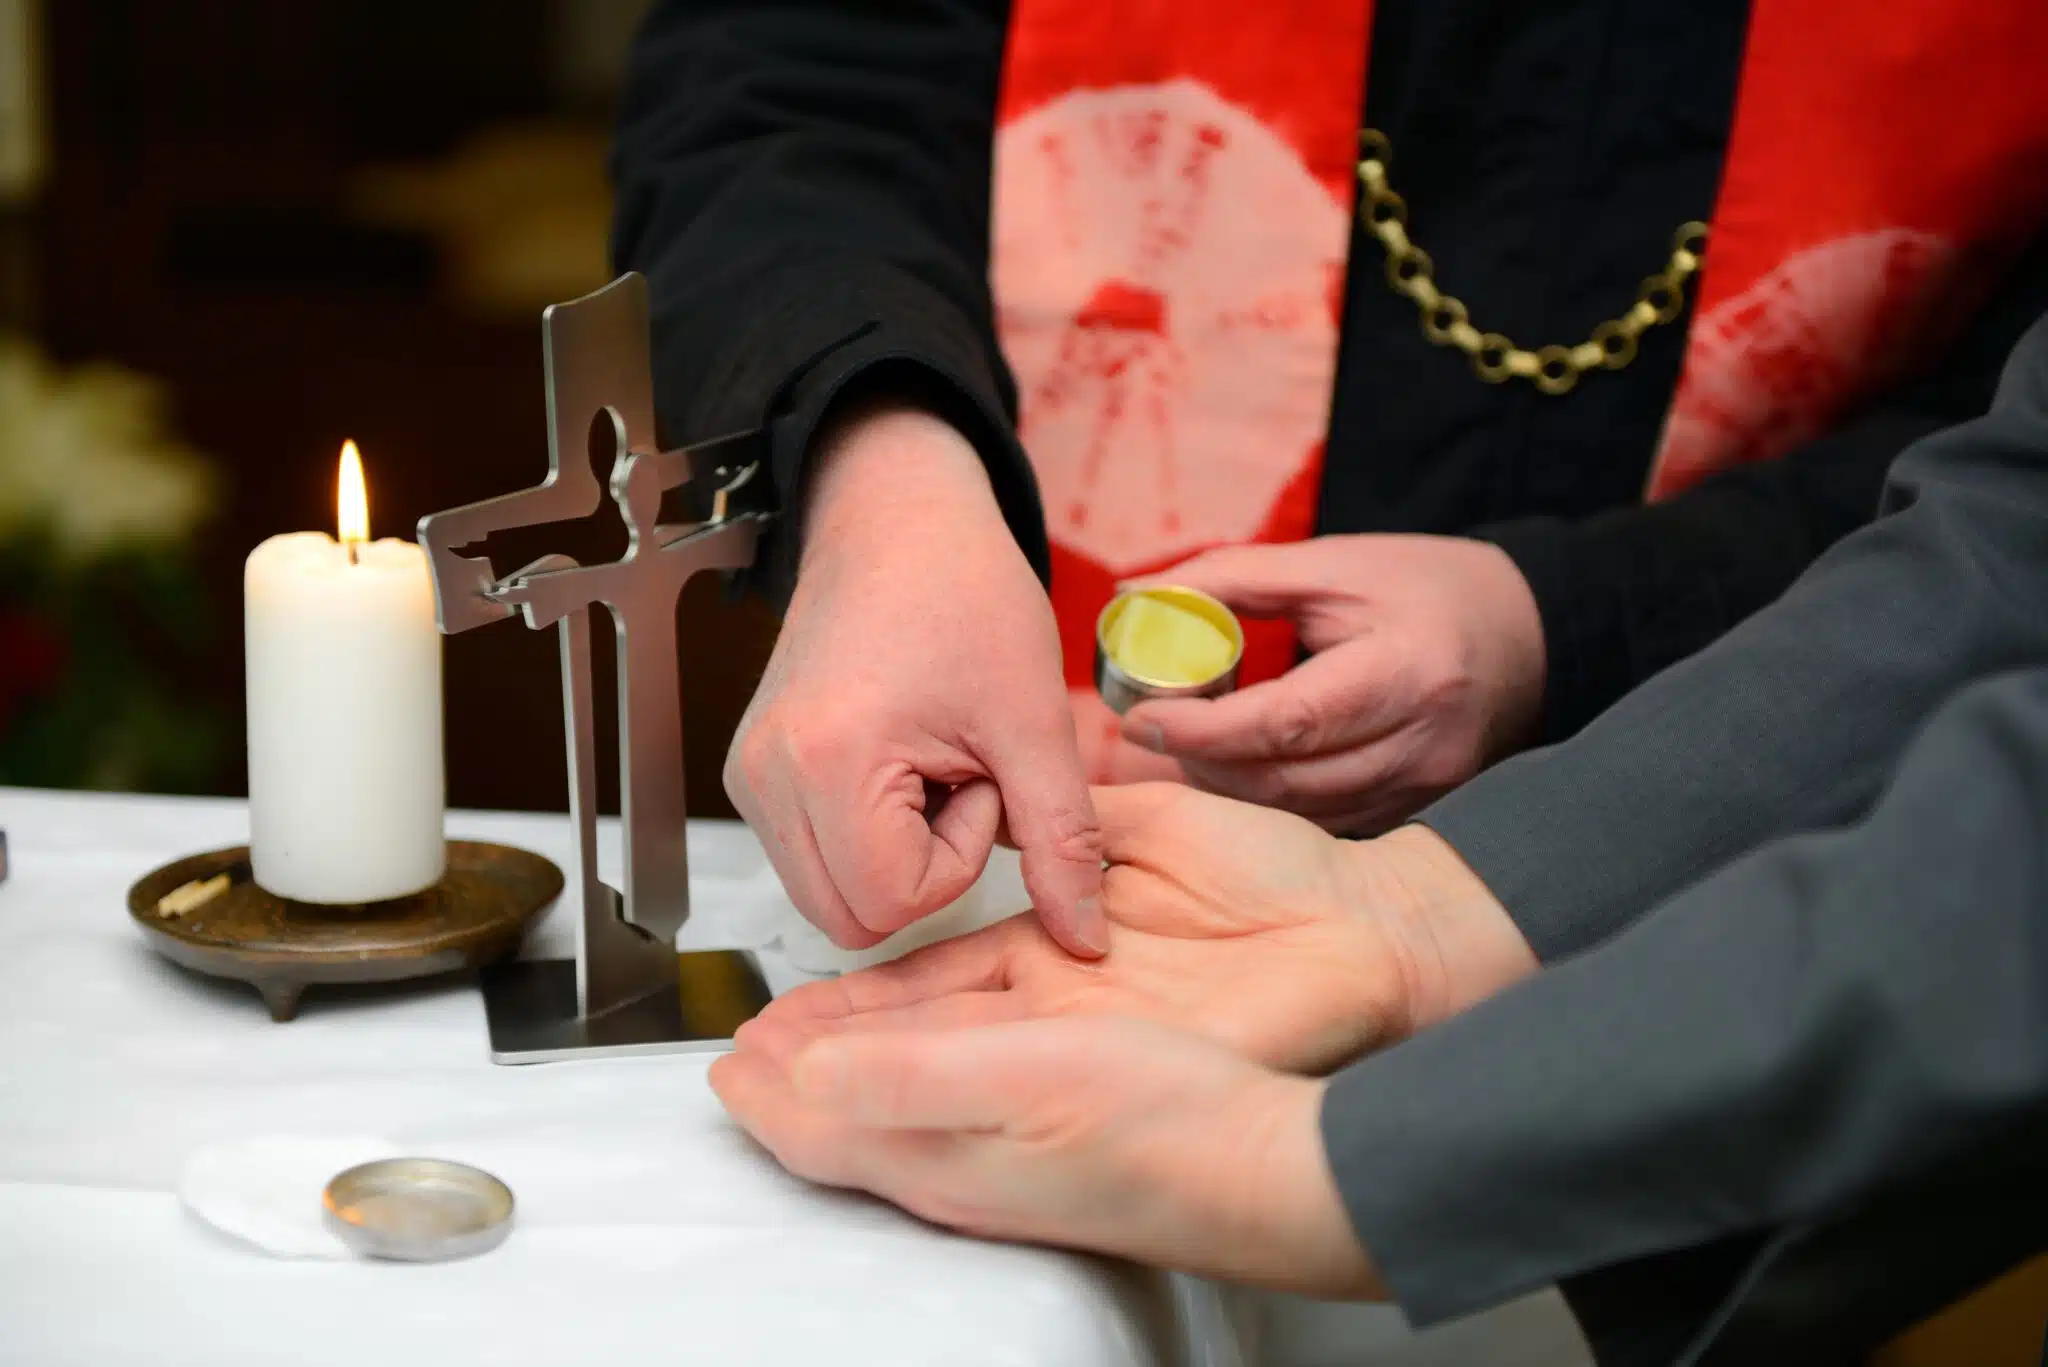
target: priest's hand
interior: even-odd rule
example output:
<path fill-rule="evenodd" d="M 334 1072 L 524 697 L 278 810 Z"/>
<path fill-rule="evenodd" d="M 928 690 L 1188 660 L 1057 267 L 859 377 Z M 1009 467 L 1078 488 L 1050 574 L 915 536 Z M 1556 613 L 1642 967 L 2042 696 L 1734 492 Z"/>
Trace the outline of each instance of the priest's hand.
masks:
<path fill-rule="evenodd" d="M 1529 740 L 1540 712 L 1546 667 L 1542 623 L 1532 592 L 1506 554 L 1488 543 L 1444 537 L 1349 534 L 1282 545 L 1245 545 L 1211 551 L 1150 579 L 1208 591 L 1244 616 L 1290 618 L 1312 656 L 1284 676 L 1214 700 L 1161 700 L 1134 707 L 1123 720 L 1124 738 L 1180 761 L 1190 780 L 1208 790 L 1300 813 L 1341 834 L 1384 830 Z"/>
<path fill-rule="evenodd" d="M 873 968 L 797 988 L 740 1031 L 742 1040 L 763 1029 L 814 1036 L 896 1030 L 939 1029 L 1059 1016 L 1134 1017 L 1193 1032 L 1267 1066 L 1303 1072 L 1323 1071 L 1456 1010 L 1535 969 L 1534 958 L 1511 920 L 1448 845 L 1426 829 L 1412 826 L 1365 844 L 1336 840 L 1301 818 L 1163 783 L 1094 790 L 1109 867 L 1102 884 L 1112 953 L 1101 962 L 1077 961 L 1027 917 L 1018 917 Z"/>
<path fill-rule="evenodd" d="M 1324 1155 L 1318 1123 L 1322 1083 L 1265 1070 L 1207 1042 L 1138 1022 L 1055 1020 L 933 1032 L 875 1032 L 817 1039 L 772 1022 L 711 1066 L 710 1083 L 732 1116 L 790 1171 L 816 1182 L 875 1193 L 934 1223 L 972 1234 L 1092 1250 L 1207 1276 L 1321 1296 L 1358 1298 L 1382 1294 L 1370 1261 L 1357 1242 Z"/>
<path fill-rule="evenodd" d="M 825 441 L 806 502 L 804 547 L 797 585 L 765 675 L 735 735 L 725 769 L 727 792 L 762 841 L 798 910 L 842 947 L 864 947 L 957 899 L 980 874 L 1001 823 L 1019 844 L 1026 886 L 1047 929 L 1071 953 L 1098 956 L 1107 938 L 1099 905 L 1100 847 L 1062 676 L 1057 631 L 1049 603 L 997 507 L 984 466 L 969 443 L 944 422 L 916 410 L 864 413 Z"/>

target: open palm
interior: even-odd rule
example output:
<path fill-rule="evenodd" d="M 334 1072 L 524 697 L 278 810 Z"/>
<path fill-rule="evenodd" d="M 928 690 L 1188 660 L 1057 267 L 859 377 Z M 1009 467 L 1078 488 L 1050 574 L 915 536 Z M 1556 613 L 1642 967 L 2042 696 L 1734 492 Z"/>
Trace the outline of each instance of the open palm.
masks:
<path fill-rule="evenodd" d="M 1253 1060 L 1299 1073 L 1324 1071 L 1406 1030 L 1411 938 L 1390 906 L 1400 899 L 1376 897 L 1354 849 L 1301 818 L 1165 783 L 1094 790 L 1108 865 L 1101 896 L 1110 927 L 1110 953 L 1092 962 L 1068 955 L 1030 916 L 1019 916 L 888 964 L 794 990 L 771 1006 L 762 1019 L 812 1034 L 874 1029 L 953 1028 L 1058 1016 L 1120 1016 L 1147 1020 L 1206 1036 Z"/>
<path fill-rule="evenodd" d="M 819 1039 L 765 1020 L 709 1071 L 709 1082 L 731 1115 L 789 1170 L 814 1182 L 873 1192 L 932 1222 L 970 1234 L 1088 1249 L 1218 1278 L 1322 1296 L 1383 1295 L 1324 1159 L 1320 1124 L 1323 1083 L 1259 1068 L 1208 1041 L 1131 1020 L 1065 1018 L 939 1032 L 874 1030 Z"/>

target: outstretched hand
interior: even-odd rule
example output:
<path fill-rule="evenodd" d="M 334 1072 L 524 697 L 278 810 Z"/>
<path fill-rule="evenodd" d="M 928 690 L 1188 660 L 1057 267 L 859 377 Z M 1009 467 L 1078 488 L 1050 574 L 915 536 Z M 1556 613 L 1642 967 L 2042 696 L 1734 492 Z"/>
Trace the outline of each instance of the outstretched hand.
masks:
<path fill-rule="evenodd" d="M 1474 873 L 1433 833 L 1415 826 L 1362 845 L 1335 840 L 1305 820 L 1164 783 L 1095 790 L 1109 867 L 1102 883 L 1112 952 L 1098 961 L 1073 958 L 1024 915 L 872 969 L 796 989 L 739 1030 L 734 1052 L 714 1062 L 709 1080 L 729 1112 L 791 1171 L 822 1184 L 863 1189 L 962 1232 L 1098 1250 L 1207 1275 L 1332 1297 L 1379 1294 L 1372 1262 L 1358 1245 L 1321 1148 L 1321 1082 L 1302 1077 L 1450 1013 L 1536 969 L 1526 942 Z"/>
<path fill-rule="evenodd" d="M 1380 1295 L 1372 1265 L 1357 1242 L 1323 1152 L 1319 1123 L 1322 1083 L 1263 1070 L 1212 1044 L 1134 1021 L 1051 1020 L 942 1031 L 880 1031 L 820 1040 L 780 1023 L 767 1023 L 711 1067 L 711 1084 L 731 1114 L 789 1170 L 821 1184 L 867 1190 L 933 1222 L 971 1234 L 1083 1248 L 1220 1278 L 1328 1297 Z"/>
<path fill-rule="evenodd" d="M 1077 960 L 1024 915 L 870 969 L 798 988 L 774 1003 L 746 1033 L 771 1025 L 813 1035 L 876 1030 L 943 1029 L 1058 1016 L 1125 1016 L 1191 1031 L 1267 1066 L 1302 1072 L 1323 1071 L 1412 1030 L 1444 1003 L 1443 946 L 1471 938 L 1462 926 L 1478 917 L 1526 956 L 1512 925 L 1479 887 L 1477 902 L 1445 897 L 1444 861 L 1419 846 L 1436 838 L 1417 829 L 1366 846 L 1334 839 L 1301 818 L 1162 783 L 1094 790 L 1108 864 L 1102 887 L 1112 952 L 1100 961 Z"/>

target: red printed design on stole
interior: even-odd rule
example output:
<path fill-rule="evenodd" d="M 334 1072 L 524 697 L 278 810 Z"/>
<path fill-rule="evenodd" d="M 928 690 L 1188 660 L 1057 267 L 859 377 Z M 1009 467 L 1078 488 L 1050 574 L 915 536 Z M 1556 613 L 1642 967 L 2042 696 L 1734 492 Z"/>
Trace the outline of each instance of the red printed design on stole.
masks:
<path fill-rule="evenodd" d="M 1676 494 L 1718 469 L 1779 456 L 1828 429 L 1869 396 L 1944 345 L 2048 212 L 2048 5 L 2039 0 L 1887 0 L 1883 5 L 1853 5 L 1834 0 L 1776 0 L 1754 6 L 1730 144 L 1684 367 L 1647 493 L 1654 499 Z"/>
<path fill-rule="evenodd" d="M 1014 5 L 995 149 L 992 282 L 1000 337 L 1019 384 L 1021 437 L 1039 478 L 1053 553 L 1053 601 L 1085 756 L 1095 779 L 1173 771 L 1171 766 L 1121 743 L 1091 684 L 1094 621 L 1119 579 L 1161 568 L 1218 544 L 1299 539 L 1312 533 L 1333 376 L 1369 18 L 1366 0 L 1289 0 L 1257 6 L 1223 0 L 1020 0 Z M 1293 637 L 1283 623 L 1250 623 L 1243 681 L 1275 677 L 1293 662 Z"/>

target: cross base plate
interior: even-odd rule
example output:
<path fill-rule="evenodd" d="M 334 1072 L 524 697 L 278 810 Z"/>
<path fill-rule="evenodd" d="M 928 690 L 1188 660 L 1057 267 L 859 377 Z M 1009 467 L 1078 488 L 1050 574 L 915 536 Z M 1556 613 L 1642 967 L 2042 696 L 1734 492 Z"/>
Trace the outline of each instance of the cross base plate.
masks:
<path fill-rule="evenodd" d="M 493 1061 L 505 1065 L 673 1053 L 720 1051 L 728 1047 L 737 1028 L 763 1009 L 772 998 L 755 958 L 745 951 L 713 950 L 678 953 L 678 988 L 654 993 L 594 1018 L 582 1018 L 577 1012 L 576 965 L 573 960 L 514 961 L 484 968 L 481 978 Z"/>

